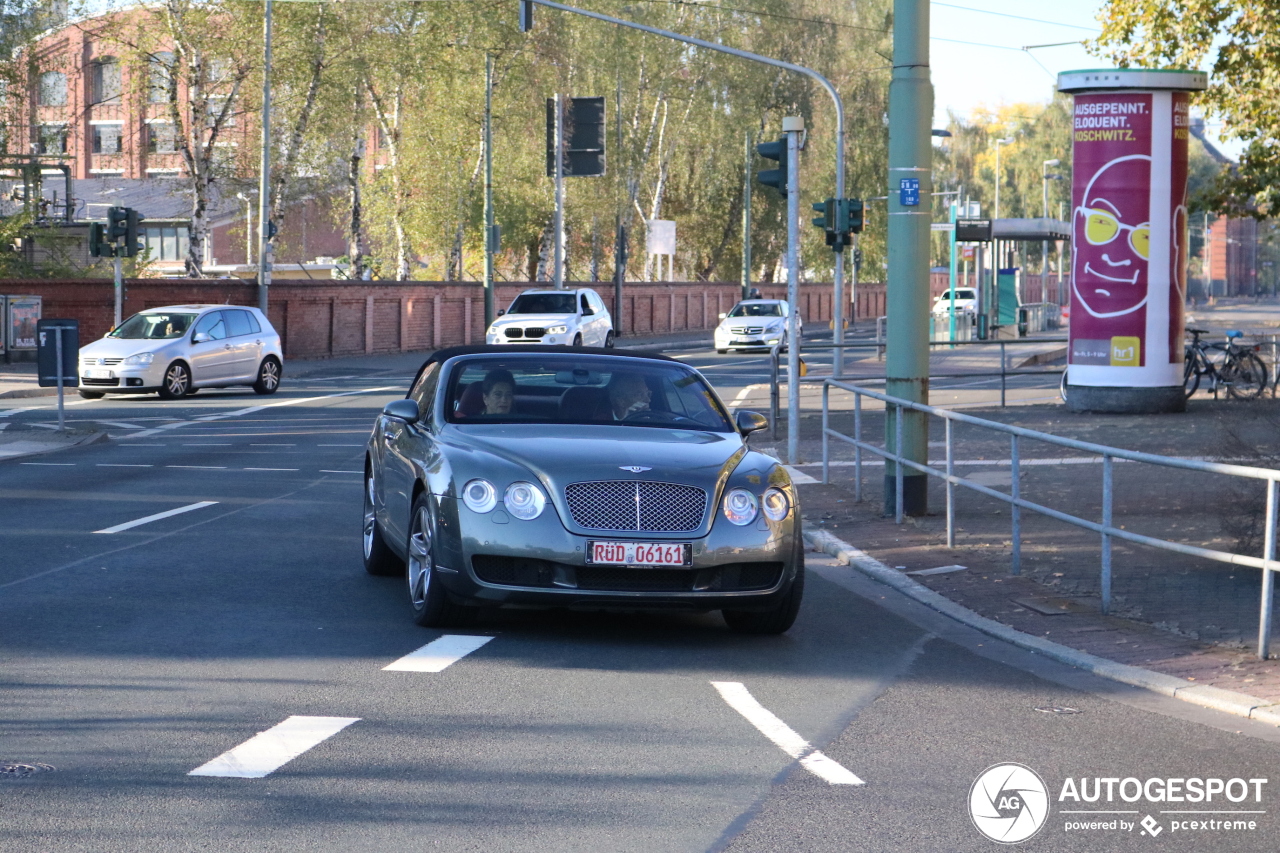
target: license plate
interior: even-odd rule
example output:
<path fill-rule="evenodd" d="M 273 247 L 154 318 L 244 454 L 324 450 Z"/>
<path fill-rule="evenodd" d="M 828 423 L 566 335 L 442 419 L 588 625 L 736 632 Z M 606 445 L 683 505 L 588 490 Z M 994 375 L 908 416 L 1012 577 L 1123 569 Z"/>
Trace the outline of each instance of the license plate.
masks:
<path fill-rule="evenodd" d="M 96 369 L 85 369 L 85 375 L 88 378 L 103 379 L 109 379 L 114 378 L 113 371 L 106 369 L 98 368 Z"/>
<path fill-rule="evenodd" d="M 667 566 L 682 567 L 691 565 L 691 545 L 687 543 L 655 543 L 600 541 L 589 541 L 588 546 L 587 563 L 598 565 Z"/>

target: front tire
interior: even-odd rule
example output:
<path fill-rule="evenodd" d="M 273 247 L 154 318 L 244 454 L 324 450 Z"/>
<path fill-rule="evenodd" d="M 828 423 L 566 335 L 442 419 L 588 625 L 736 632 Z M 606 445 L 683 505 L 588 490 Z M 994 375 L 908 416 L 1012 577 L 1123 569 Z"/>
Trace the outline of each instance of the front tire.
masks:
<path fill-rule="evenodd" d="M 1188 400 L 1193 396 L 1198 387 L 1200 378 L 1200 372 L 1198 369 L 1198 359 L 1194 354 L 1190 354 L 1186 357 L 1184 371 L 1184 390 L 1185 396 Z"/>
<path fill-rule="evenodd" d="M 775 635 L 783 633 L 790 629 L 796 620 L 803 596 L 805 573 L 803 552 L 801 548 L 795 577 L 776 607 L 768 611 L 722 610 L 722 616 L 730 629 L 738 633 L 762 635 Z"/>
<path fill-rule="evenodd" d="M 159 394 L 162 399 L 171 400 L 182 398 L 191 392 L 191 374 L 189 368 L 181 361 L 172 363 L 165 372 Z"/>
<path fill-rule="evenodd" d="M 607 332 L 606 337 L 604 343 L 604 348 L 614 348 L 615 345 L 614 340 L 614 332 L 611 330 Z"/>
<path fill-rule="evenodd" d="M 267 395 L 275 393 L 279 387 L 282 372 L 280 363 L 273 357 L 268 357 L 261 363 L 256 381 L 252 387 L 256 394 Z"/>
<path fill-rule="evenodd" d="M 86 391 L 81 388 L 78 392 L 80 397 L 91 400 L 100 399 L 106 395 L 101 392 Z"/>
<path fill-rule="evenodd" d="M 728 353 L 728 349 L 723 349 L 717 348 L 716 351 L 719 354 L 724 354 Z"/>
<path fill-rule="evenodd" d="M 580 333 L 575 335 L 571 345 L 574 347 L 581 347 L 583 342 L 583 338 Z"/>
<path fill-rule="evenodd" d="M 404 572 L 406 566 L 392 551 L 386 543 L 376 517 L 374 497 L 375 484 L 372 476 L 366 474 L 363 514 L 363 555 L 364 567 L 368 574 L 376 576 L 397 576 Z"/>
<path fill-rule="evenodd" d="M 476 608 L 459 605 L 451 601 L 437 575 L 434 563 L 434 533 L 429 502 L 424 494 L 413 505 L 408 546 L 407 575 L 409 596 L 414 622 L 421 627 L 442 627 L 471 623 L 475 618 Z"/>

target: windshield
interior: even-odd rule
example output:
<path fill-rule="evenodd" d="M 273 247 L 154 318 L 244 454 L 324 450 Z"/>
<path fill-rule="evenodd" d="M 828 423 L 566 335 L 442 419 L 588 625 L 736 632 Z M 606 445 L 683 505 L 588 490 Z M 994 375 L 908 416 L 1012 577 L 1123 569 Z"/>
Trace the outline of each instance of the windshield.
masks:
<path fill-rule="evenodd" d="M 575 314 L 575 295 L 571 293 L 533 293 L 519 295 L 512 304 L 507 314 Z"/>
<path fill-rule="evenodd" d="M 782 316 L 781 305 L 777 303 L 739 303 L 729 312 L 728 317 L 775 317 Z"/>
<path fill-rule="evenodd" d="M 974 290 L 962 289 L 956 289 L 955 296 L 956 300 L 971 299 L 975 299 L 976 295 Z M 951 296 L 951 291 L 946 291 L 938 298 L 942 300 L 950 300 Z"/>
<path fill-rule="evenodd" d="M 110 337 L 122 339 L 173 339 L 181 337 L 188 329 L 197 315 L 189 313 L 140 313 L 132 316 L 110 333 Z"/>
<path fill-rule="evenodd" d="M 622 425 L 734 432 L 728 416 L 703 379 L 691 369 L 681 364 L 647 359 L 600 357 L 526 355 L 522 356 L 467 359 L 453 368 L 447 387 L 447 419 L 453 423 L 545 423 Z"/>

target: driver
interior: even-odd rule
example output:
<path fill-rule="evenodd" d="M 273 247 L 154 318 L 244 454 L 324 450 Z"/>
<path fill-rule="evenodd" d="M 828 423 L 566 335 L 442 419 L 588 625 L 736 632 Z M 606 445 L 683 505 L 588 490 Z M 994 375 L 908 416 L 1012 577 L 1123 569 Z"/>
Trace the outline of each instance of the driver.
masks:
<path fill-rule="evenodd" d="M 610 411 L 614 420 L 621 421 L 636 412 L 649 409 L 651 392 L 643 377 L 634 373 L 616 373 L 610 380 L 607 389 Z"/>

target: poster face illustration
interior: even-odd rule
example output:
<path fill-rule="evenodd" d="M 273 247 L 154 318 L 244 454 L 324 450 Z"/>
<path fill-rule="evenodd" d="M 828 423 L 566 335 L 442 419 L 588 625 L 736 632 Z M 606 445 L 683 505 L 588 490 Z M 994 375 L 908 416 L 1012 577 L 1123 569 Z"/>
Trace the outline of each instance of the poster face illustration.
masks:
<path fill-rule="evenodd" d="M 1071 374 L 1072 384 L 1107 386 L 1160 386 L 1181 384 L 1182 308 L 1185 290 L 1186 228 L 1185 188 L 1186 172 L 1187 95 L 1167 92 L 1077 94 L 1074 107 Z"/>

